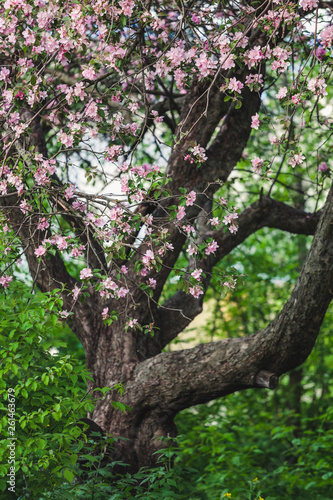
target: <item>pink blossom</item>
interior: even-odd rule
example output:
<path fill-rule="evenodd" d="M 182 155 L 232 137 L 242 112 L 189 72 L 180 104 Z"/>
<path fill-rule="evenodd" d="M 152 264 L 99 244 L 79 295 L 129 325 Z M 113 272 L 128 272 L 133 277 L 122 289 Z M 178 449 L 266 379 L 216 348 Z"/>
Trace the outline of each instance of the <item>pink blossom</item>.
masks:
<path fill-rule="evenodd" d="M 301 101 L 299 97 L 295 95 L 293 95 L 292 98 L 293 103 L 296 105 L 300 103 Z"/>
<path fill-rule="evenodd" d="M 156 280 L 152 278 L 149 278 L 148 282 L 147 283 L 150 288 L 155 289 L 157 284 Z"/>
<path fill-rule="evenodd" d="M 230 290 L 235 289 L 235 288 L 237 284 L 237 283 L 236 279 L 232 278 L 230 278 L 229 281 L 226 281 L 222 283 L 222 286 L 225 286 L 229 288 Z"/>
<path fill-rule="evenodd" d="M 212 74 L 212 70 L 216 68 L 217 64 L 217 62 L 212 59 L 208 58 L 206 53 L 202 52 L 199 57 L 195 62 L 195 63 L 199 70 L 202 77 L 206 77 L 211 74 Z"/>
<path fill-rule="evenodd" d="M 119 298 L 124 298 L 129 292 L 130 291 L 126 288 L 123 287 L 119 288 L 119 289 L 117 293 Z"/>
<path fill-rule="evenodd" d="M 257 64 L 257 62 L 261 61 L 264 57 L 260 46 L 256 46 L 248 51 L 247 50 L 246 56 L 247 64 L 249 69 L 250 69 Z"/>
<path fill-rule="evenodd" d="M 251 117 L 252 122 L 251 124 L 251 128 L 253 128 L 257 130 L 258 130 L 260 124 L 259 115 L 257 112 L 256 114 Z"/>
<path fill-rule="evenodd" d="M 246 77 L 245 82 L 246 85 L 252 89 L 250 90 L 259 91 L 263 84 L 263 76 L 260 74 L 254 74 L 256 75 L 251 74 Z"/>
<path fill-rule="evenodd" d="M 288 92 L 287 87 L 281 87 L 277 95 L 275 96 L 279 99 L 285 98 Z"/>
<path fill-rule="evenodd" d="M 154 254 L 152 250 L 147 250 L 144 255 L 142 259 L 142 260 L 145 265 L 150 266 L 150 261 L 154 259 Z"/>
<path fill-rule="evenodd" d="M 218 226 L 220 223 L 220 219 L 219 221 L 218 217 L 214 217 L 214 218 L 209 219 L 210 224 L 213 226 Z"/>
<path fill-rule="evenodd" d="M 61 132 L 57 134 L 57 137 L 59 141 L 60 142 L 67 147 L 71 147 L 73 145 L 74 141 L 74 137 L 63 132 Z"/>
<path fill-rule="evenodd" d="M 75 286 L 72 290 L 73 295 L 73 299 L 76 301 L 78 298 L 81 292 L 81 290 L 76 284 Z"/>
<path fill-rule="evenodd" d="M 24 214 L 28 213 L 26 212 L 33 209 L 32 208 L 31 205 L 26 201 L 28 200 L 22 200 L 20 204 L 20 208 L 21 210 Z"/>
<path fill-rule="evenodd" d="M 73 208 L 84 213 L 86 211 L 86 207 L 84 203 L 80 200 L 75 200 L 72 204 Z"/>
<path fill-rule="evenodd" d="M 46 254 L 47 251 L 45 247 L 41 245 L 42 246 L 39 246 L 36 250 L 35 248 L 34 254 L 38 257 L 42 256 L 42 255 Z"/>
<path fill-rule="evenodd" d="M 315 53 L 316 57 L 320 60 L 322 60 L 323 57 L 326 53 L 326 49 L 324 47 L 320 46 L 316 49 Z"/>
<path fill-rule="evenodd" d="M 1 277 L 0 278 L 0 285 L 1 285 L 5 288 L 7 288 L 8 287 L 10 282 L 12 281 L 13 277 L 9 275 L 5 275 Z"/>
<path fill-rule="evenodd" d="M 256 157 L 251 161 L 253 168 L 254 172 L 258 174 L 260 174 L 262 166 L 263 166 L 263 160 L 258 157 Z"/>
<path fill-rule="evenodd" d="M 328 166 L 327 166 L 326 162 L 322 162 L 322 163 L 318 165 L 318 171 L 324 172 L 328 170 Z"/>
<path fill-rule="evenodd" d="M 185 216 L 186 215 L 185 208 L 184 206 L 180 206 L 179 208 L 178 206 L 177 219 L 178 221 L 182 220 Z"/>
<path fill-rule="evenodd" d="M 68 311 L 64 310 L 60 312 L 59 311 L 59 316 L 65 319 L 69 316 L 70 313 Z"/>
<path fill-rule="evenodd" d="M 232 68 L 235 67 L 234 56 L 233 54 L 228 55 L 230 56 L 225 57 L 225 55 L 221 56 L 220 61 L 222 69 L 223 69 L 227 70 Z"/>
<path fill-rule="evenodd" d="M 198 161 L 203 162 L 207 160 L 207 156 L 205 154 L 205 149 L 199 144 L 190 149 L 190 150 L 193 156 L 195 156 Z"/>
<path fill-rule="evenodd" d="M 227 225 L 230 224 L 235 224 L 235 220 L 238 219 L 238 214 L 235 212 L 224 217 L 223 222 L 223 223 Z"/>
<path fill-rule="evenodd" d="M 292 167 L 293 168 L 297 165 L 302 164 L 305 158 L 305 156 L 300 154 L 295 154 L 291 156 L 290 157 L 288 161 L 288 165 L 289 163 Z"/>
<path fill-rule="evenodd" d="M 240 93 L 241 93 L 241 89 L 245 86 L 240 81 L 235 78 L 231 78 L 228 85 L 228 89 L 235 92 Z"/>
<path fill-rule="evenodd" d="M 198 269 L 194 270 L 191 274 L 192 277 L 198 281 L 200 281 L 200 278 L 203 271 L 201 270 L 203 269 Z"/>
<path fill-rule="evenodd" d="M 189 245 L 188 250 L 187 250 L 190 256 L 192 256 L 192 255 L 197 253 L 198 250 L 197 249 L 195 246 Z"/>
<path fill-rule="evenodd" d="M 71 186 L 67 187 L 64 192 L 64 195 L 67 201 L 71 199 L 72 198 L 74 194 L 75 188 L 72 184 Z"/>
<path fill-rule="evenodd" d="M 131 319 L 127 321 L 125 326 L 129 328 L 135 328 L 138 323 L 138 320 L 136 319 Z"/>
<path fill-rule="evenodd" d="M 0 73 L 0 82 L 2 79 L 5 83 L 9 83 L 12 81 L 9 79 L 10 71 L 8 68 L 2 67 Z"/>
<path fill-rule="evenodd" d="M 107 307 L 103 309 L 102 314 L 102 318 L 103 320 L 107 319 L 109 310 L 109 308 Z"/>
<path fill-rule="evenodd" d="M 122 13 L 126 16 L 131 16 L 135 5 L 133 0 L 121 0 L 119 3 L 120 7 L 121 5 Z"/>
<path fill-rule="evenodd" d="M 74 94 L 78 97 L 79 97 L 81 101 L 83 101 L 85 96 L 87 95 L 85 91 L 84 90 L 84 83 L 82 82 L 78 82 L 80 83 L 76 83 L 74 90 Z"/>
<path fill-rule="evenodd" d="M 203 292 L 199 286 L 197 285 L 193 286 L 195 287 L 190 287 L 189 290 L 190 293 L 193 297 L 198 298 Z"/>
<path fill-rule="evenodd" d="M 327 95 L 326 88 L 327 86 L 324 79 L 322 78 L 313 78 L 308 81 L 307 85 L 308 89 L 315 93 L 316 96 L 322 97 L 326 95 Z"/>
<path fill-rule="evenodd" d="M 86 279 L 92 277 L 93 277 L 93 276 L 92 272 L 90 268 L 85 268 L 81 270 L 80 275 L 80 279 Z"/>
<path fill-rule="evenodd" d="M 68 245 L 68 242 L 66 240 L 70 237 L 66 237 L 68 238 L 58 235 L 56 237 L 56 243 L 59 250 L 63 250 L 67 249 Z"/>
<path fill-rule="evenodd" d="M 208 244 L 207 248 L 205 250 L 206 255 L 208 255 L 216 251 L 217 248 L 219 247 L 216 241 L 214 239 L 212 242 Z"/>
<path fill-rule="evenodd" d="M 86 69 L 82 72 L 83 77 L 88 79 L 91 80 L 95 80 L 97 76 L 95 71 L 93 67 L 90 67 Z"/>
<path fill-rule="evenodd" d="M 318 5 L 318 0 L 302 0 L 301 3 L 301 5 L 304 11 L 316 9 Z"/>
<path fill-rule="evenodd" d="M 321 32 L 320 36 L 321 36 L 323 46 L 327 47 L 331 47 L 333 42 L 333 25 L 329 26 L 328 26 Z"/>
<path fill-rule="evenodd" d="M 19 91 L 15 96 L 15 98 L 20 98 L 18 99 L 23 100 L 25 96 L 25 93 L 21 91 Z"/>

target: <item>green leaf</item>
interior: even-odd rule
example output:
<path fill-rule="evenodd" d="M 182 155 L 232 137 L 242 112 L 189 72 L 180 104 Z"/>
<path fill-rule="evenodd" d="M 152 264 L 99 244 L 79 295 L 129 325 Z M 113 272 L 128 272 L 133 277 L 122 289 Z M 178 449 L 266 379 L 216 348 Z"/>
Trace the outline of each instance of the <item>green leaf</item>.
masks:
<path fill-rule="evenodd" d="M 64 478 L 70 483 L 72 483 L 73 480 L 75 476 L 74 475 L 69 469 L 64 469 L 63 474 L 64 474 Z"/>

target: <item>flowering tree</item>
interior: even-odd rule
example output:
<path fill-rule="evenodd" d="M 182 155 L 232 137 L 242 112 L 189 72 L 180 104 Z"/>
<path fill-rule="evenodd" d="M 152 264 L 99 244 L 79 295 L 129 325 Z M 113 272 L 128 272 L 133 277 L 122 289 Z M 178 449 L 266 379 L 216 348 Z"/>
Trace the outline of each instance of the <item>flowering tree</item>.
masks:
<path fill-rule="evenodd" d="M 59 319 L 68 321 L 85 349 L 87 367 L 93 378 L 89 388 L 124 386 L 123 395 L 111 393 L 98 398 L 91 418 L 107 432 L 128 439 L 117 443 L 120 458 L 136 466 L 153 463 L 152 453 L 164 445 L 156 438 L 175 434 L 173 418 L 181 409 L 251 387 L 275 387 L 279 375 L 301 364 L 311 352 L 333 292 L 333 190 L 328 191 L 331 120 L 325 114 L 331 65 L 333 26 L 329 24 L 331 6 L 319 0 L 285 1 L 177 1 L 131 0 L 109 1 L 7 0 L 2 4 L 0 26 L 2 54 L 0 71 L 2 148 L 0 189 L 1 193 L 3 254 L 0 283 L 8 289 L 24 255 L 35 286 L 45 292 L 58 293 L 63 305 Z M 264 227 L 314 236 L 311 249 L 290 298 L 275 319 L 264 329 L 244 337 L 229 338 L 180 351 L 162 352 L 202 310 L 204 296 L 213 278 L 220 288 L 233 289 L 238 277 L 224 269 L 222 259 L 250 235 Z M 288 187 L 295 189 L 296 183 L 309 200 L 308 212 L 288 202 Z M 111 404 L 115 398 L 132 409 L 123 414 Z M 168 294 L 169 278 L 177 279 L 178 290 Z M 238 189 L 238 201 L 227 194 L 231 183 Z M 313 141 L 313 151 L 304 156 L 307 141 Z M 327 198 L 320 211 L 316 208 L 326 194 Z M 242 185 L 253 194 L 250 200 Z"/>

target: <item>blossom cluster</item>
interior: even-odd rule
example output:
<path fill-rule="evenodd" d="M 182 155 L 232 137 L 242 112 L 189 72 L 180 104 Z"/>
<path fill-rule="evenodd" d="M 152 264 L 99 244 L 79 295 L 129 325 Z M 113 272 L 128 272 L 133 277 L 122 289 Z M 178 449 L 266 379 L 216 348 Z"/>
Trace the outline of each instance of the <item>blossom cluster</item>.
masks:
<path fill-rule="evenodd" d="M 219 245 L 214 237 L 200 245 L 196 236 L 196 229 L 187 213 L 199 207 L 198 194 L 194 189 L 185 189 L 170 217 L 164 205 L 165 220 L 156 223 L 151 216 L 135 211 L 148 200 L 157 204 L 169 196 L 166 187 L 168 180 L 157 163 L 135 162 L 135 149 L 147 132 L 157 135 L 172 114 L 158 98 L 171 101 L 185 97 L 195 83 L 200 85 L 204 80 L 213 84 L 200 103 L 211 98 L 211 89 L 216 83 L 223 101 L 232 100 L 239 107 L 245 94 L 262 92 L 266 69 L 277 79 L 287 71 L 291 63 L 294 34 L 303 30 L 298 9 L 293 3 L 277 0 L 261 13 L 248 5 L 235 5 L 235 12 L 221 17 L 220 1 L 215 0 L 199 7 L 194 4 L 186 17 L 176 3 L 159 2 L 149 11 L 138 0 L 122 0 L 111 2 L 100 0 L 85 3 L 61 2 L 54 0 L 6 0 L 0 8 L 0 44 L 3 57 L 0 68 L 0 117 L 2 133 L 2 162 L 0 168 L 0 196 L 15 195 L 20 212 L 37 236 L 33 255 L 40 261 L 57 252 L 80 260 L 82 288 L 76 286 L 71 292 L 77 301 L 83 288 L 93 282 L 104 299 L 125 299 L 129 290 L 125 284 L 128 267 L 119 265 L 119 277 L 97 278 L 86 260 L 90 237 L 116 260 L 138 251 L 137 277 L 151 292 L 157 288 L 156 279 L 149 274 L 158 271 L 163 257 L 175 249 L 167 237 L 174 230 L 182 232 L 190 242 L 186 250 L 189 257 L 208 257 L 217 252 Z M 306 79 L 290 87 L 279 84 L 275 97 L 282 106 L 297 106 L 310 97 L 323 100 L 327 95 L 327 75 L 321 66 L 320 72 L 313 68 Z M 94 168 L 87 167 L 87 183 L 99 176 L 108 185 L 110 176 L 118 182 L 119 196 L 85 196 L 71 180 L 68 156 L 78 154 L 84 166 L 87 153 L 94 155 Z M 195 164 L 209 168 L 209 145 L 192 141 L 183 150 L 181 157 L 187 167 Z M 325 25 L 318 34 L 318 46 L 310 48 L 321 65 L 333 44 L 333 25 Z M 237 232 L 237 212 L 234 208 L 225 218 L 207 215 L 212 228 L 226 225 L 231 233 Z M 200 267 L 191 273 L 192 282 L 188 292 L 197 298 L 204 293 L 201 284 L 202 271 Z M 287 164 L 292 168 L 303 163 L 306 157 L 296 150 L 288 156 Z M 251 128 L 257 132 L 264 122 L 261 110 L 251 116 Z M 301 0 L 301 7 L 309 16 L 318 5 L 318 0 Z M 45 127 L 47 144 L 29 144 L 38 134 L 37 127 Z M 185 140 L 195 124 L 185 118 L 179 141 Z M 257 156 L 252 160 L 253 172 L 260 174 L 265 161 Z M 81 235 L 85 233 L 87 242 L 83 243 L 72 228 L 73 219 L 79 222 Z M 8 287 L 13 277 L 5 273 L 0 279 L 0 286 Z M 140 248 L 140 231 L 144 231 L 145 245 Z M 66 229 L 60 229 L 59 216 L 66 221 Z M 109 312 L 106 307 L 101 315 L 107 320 Z M 136 320 L 132 318 L 127 325 L 133 329 Z M 107 136 L 108 144 L 97 148 Z M 326 171 L 324 161 L 317 170 Z M 9 244 L 5 250 L 6 255 L 12 250 Z M 289 36 L 280 36 L 285 29 Z M 207 113 L 203 104 L 202 117 Z M 105 168 L 110 163 L 114 171 Z"/>

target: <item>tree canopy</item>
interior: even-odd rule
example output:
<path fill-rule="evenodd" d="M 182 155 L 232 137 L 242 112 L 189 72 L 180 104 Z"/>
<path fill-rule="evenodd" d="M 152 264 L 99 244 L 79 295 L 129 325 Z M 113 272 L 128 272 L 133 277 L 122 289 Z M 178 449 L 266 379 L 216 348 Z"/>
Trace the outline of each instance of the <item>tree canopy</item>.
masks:
<path fill-rule="evenodd" d="M 301 365 L 311 353 L 333 295 L 333 189 L 330 185 L 330 168 L 332 124 L 331 109 L 332 40 L 331 5 L 320 0 L 284 1 L 105 1 L 7 0 L 1 5 L 0 114 L 2 137 L 0 192 L 2 253 L 0 284 L 5 292 L 10 291 L 25 264 L 31 273 L 33 295 L 39 290 L 46 294 L 45 309 L 70 326 L 84 348 L 89 390 L 96 400 L 87 415 L 106 433 L 119 438 L 114 444 L 114 459 L 128 463 L 133 470 L 155 464 L 164 437 L 177 435 L 174 418 L 181 410 L 248 388 L 276 388 L 279 376 Z M 296 249 L 298 276 L 288 297 L 266 317 L 265 325 L 252 320 L 222 338 L 180 350 L 167 348 L 202 311 L 205 297 L 229 295 L 247 274 L 245 263 L 228 264 L 229 256 L 263 228 L 313 237 L 312 242 Z"/>

